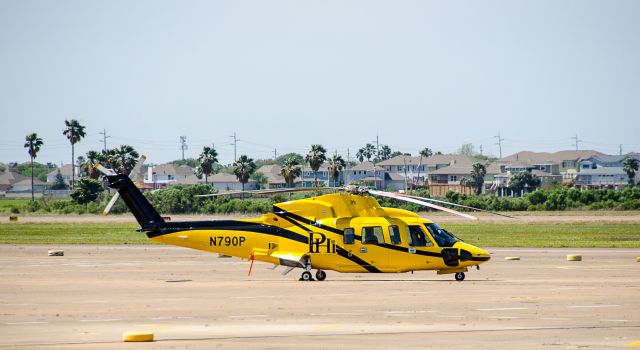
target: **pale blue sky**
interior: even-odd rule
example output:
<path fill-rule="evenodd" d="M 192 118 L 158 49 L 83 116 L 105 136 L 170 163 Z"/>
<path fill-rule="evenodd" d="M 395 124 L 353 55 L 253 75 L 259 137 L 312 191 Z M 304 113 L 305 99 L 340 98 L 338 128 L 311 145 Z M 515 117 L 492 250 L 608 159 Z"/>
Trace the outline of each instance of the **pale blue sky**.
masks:
<path fill-rule="evenodd" d="M 69 163 L 70 146 L 62 134 L 65 119 L 78 118 L 87 128 L 88 136 L 77 145 L 77 154 L 102 147 L 100 131 L 107 129 L 109 147 L 129 143 L 158 163 L 180 158 L 179 135 L 187 135 L 188 156 L 196 156 L 205 144 L 214 142 L 222 163 L 230 163 L 234 155 L 229 136 L 238 133 L 238 153 L 261 159 L 291 151 L 304 153 L 313 142 L 345 155 L 380 136 L 380 142 L 402 151 L 415 153 L 424 146 L 451 153 L 467 142 L 483 146 L 484 154 L 499 154 L 494 136 L 501 132 L 504 156 L 521 150 L 552 151 L 572 148 L 574 133 L 583 141 L 579 147 L 617 154 L 620 143 L 624 152 L 640 150 L 640 1 L 211 1 L 62 1 L 0 0 L 0 161 L 28 161 L 28 155 L 22 146 L 26 133 L 37 132 L 46 142 L 37 160 Z"/>

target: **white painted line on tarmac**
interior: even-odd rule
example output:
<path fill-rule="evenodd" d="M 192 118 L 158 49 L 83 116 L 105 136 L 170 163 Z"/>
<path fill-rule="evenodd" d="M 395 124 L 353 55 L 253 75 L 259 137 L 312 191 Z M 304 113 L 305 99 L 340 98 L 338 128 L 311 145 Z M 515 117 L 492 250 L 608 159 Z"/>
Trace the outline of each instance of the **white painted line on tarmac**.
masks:
<path fill-rule="evenodd" d="M 521 317 L 509 316 L 489 316 L 486 318 L 493 319 L 518 319 Z"/>
<path fill-rule="evenodd" d="M 571 306 L 567 306 L 567 308 L 609 308 L 620 307 L 620 305 L 569 305 Z"/>
<path fill-rule="evenodd" d="M 27 321 L 25 322 L 8 322 L 4 324 L 9 325 L 22 325 L 39 324 L 48 324 L 48 322 L 42 321 Z"/>
<path fill-rule="evenodd" d="M 542 318 L 542 320 L 558 320 L 562 321 L 571 320 L 571 318 L 552 317 L 548 317 L 546 318 Z"/>
<path fill-rule="evenodd" d="M 529 308 L 525 307 L 506 307 L 504 308 L 485 308 L 475 309 L 478 311 L 499 311 L 518 310 L 526 310 Z"/>
<path fill-rule="evenodd" d="M 193 317 L 187 316 L 180 316 L 176 317 L 176 319 L 193 319 Z"/>
<path fill-rule="evenodd" d="M 397 310 L 392 310 L 390 311 L 384 311 L 385 314 L 407 314 L 426 313 L 433 313 L 436 311 L 430 310 L 413 310 L 405 311 Z"/>
<path fill-rule="evenodd" d="M 102 303 L 107 303 L 107 301 L 103 300 L 89 300 L 85 301 L 72 301 L 72 304 L 85 304 Z"/>
<path fill-rule="evenodd" d="M 151 318 L 151 320 L 166 320 L 174 318 L 172 317 L 155 317 Z"/>
<path fill-rule="evenodd" d="M 611 319 L 606 319 L 602 321 L 607 322 L 628 322 L 628 320 L 624 320 L 618 319 L 619 320 Z"/>
<path fill-rule="evenodd" d="M 466 316 L 450 315 L 438 315 L 438 317 L 451 318 L 465 318 Z"/>
<path fill-rule="evenodd" d="M 357 313 L 312 313 L 309 315 L 314 316 L 361 316 L 361 314 Z"/>
<path fill-rule="evenodd" d="M 82 322 L 109 322 L 120 321 L 123 319 L 85 319 L 81 320 L 78 321 Z"/>
<path fill-rule="evenodd" d="M 270 298 L 280 298 L 284 296 L 278 295 L 266 295 L 264 296 L 235 296 L 230 298 L 233 299 L 253 299 Z"/>
<path fill-rule="evenodd" d="M 270 315 L 262 314 L 256 314 L 252 315 L 232 315 L 228 317 L 230 318 L 262 318 L 267 317 Z"/>

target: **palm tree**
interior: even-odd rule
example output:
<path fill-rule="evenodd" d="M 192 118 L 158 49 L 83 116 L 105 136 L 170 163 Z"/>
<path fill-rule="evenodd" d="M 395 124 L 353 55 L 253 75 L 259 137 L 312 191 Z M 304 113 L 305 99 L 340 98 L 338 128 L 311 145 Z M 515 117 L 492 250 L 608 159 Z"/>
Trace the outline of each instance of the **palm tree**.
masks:
<path fill-rule="evenodd" d="M 315 187 L 319 187 L 318 186 L 317 172 L 321 166 L 326 160 L 326 149 L 322 145 L 316 144 L 312 144 L 309 152 L 306 156 L 306 160 L 309 165 L 314 172 L 314 177 Z"/>
<path fill-rule="evenodd" d="M 98 161 L 104 166 L 110 169 L 116 169 L 117 167 L 118 161 L 118 157 L 115 149 L 106 149 L 101 152 L 98 157 Z"/>
<path fill-rule="evenodd" d="M 484 182 L 484 178 L 486 174 L 486 169 L 484 165 L 480 163 L 476 163 L 472 165 L 472 170 L 470 173 L 472 179 L 474 184 L 475 190 L 476 195 L 480 195 L 482 192 Z"/>
<path fill-rule="evenodd" d="M 376 156 L 376 147 L 371 144 L 367 143 L 364 148 L 363 150 L 363 154 L 365 158 L 367 158 L 368 161 L 370 161 L 372 157 Z"/>
<path fill-rule="evenodd" d="M 288 157 L 284 162 L 281 171 L 281 175 L 284 177 L 288 187 L 293 187 L 293 184 L 296 177 L 300 176 L 302 168 L 298 167 L 299 163 L 295 157 Z"/>
<path fill-rule="evenodd" d="M 99 177 L 99 173 L 96 169 L 96 164 L 100 159 L 100 155 L 97 151 L 91 150 L 86 153 L 87 165 L 86 170 L 88 178 L 89 177 L 94 179 L 98 179 Z"/>
<path fill-rule="evenodd" d="M 38 137 L 36 133 L 31 133 L 33 134 L 26 135 L 24 147 L 28 149 L 28 152 L 30 156 L 31 168 L 31 187 L 32 201 L 34 201 L 34 172 L 33 161 L 40 149 L 43 144 L 43 140 Z"/>
<path fill-rule="evenodd" d="M 634 186 L 635 184 L 635 178 L 636 172 L 639 169 L 638 160 L 634 158 L 626 158 L 623 164 L 623 170 L 627 173 L 629 185 Z"/>
<path fill-rule="evenodd" d="M 392 151 L 390 147 L 387 145 L 382 145 L 380 148 L 379 160 L 383 161 L 391 158 Z"/>
<path fill-rule="evenodd" d="M 132 171 L 136 164 L 139 157 L 138 153 L 132 146 L 128 145 L 122 145 L 115 149 L 116 166 L 122 174 L 128 174 Z"/>
<path fill-rule="evenodd" d="M 218 162 L 217 156 L 217 152 L 214 147 L 204 146 L 203 150 L 198 159 L 200 163 L 200 168 L 202 173 L 205 177 L 205 184 L 209 185 L 208 184 L 208 176 L 212 174 L 213 169 L 213 165 Z"/>
<path fill-rule="evenodd" d="M 66 135 L 71 144 L 72 148 L 72 174 L 71 189 L 75 188 L 74 187 L 75 177 L 75 160 L 74 145 L 78 142 L 85 137 L 85 126 L 83 126 L 75 119 L 69 120 L 65 120 L 66 129 L 63 130 L 63 135 Z"/>
<path fill-rule="evenodd" d="M 364 154 L 365 151 L 364 148 L 362 148 L 358 150 L 356 154 L 356 157 L 359 161 L 361 163 L 363 162 L 365 157 Z"/>
<path fill-rule="evenodd" d="M 419 152 L 421 156 L 427 158 L 433 155 L 433 151 L 430 148 L 426 147 Z"/>
<path fill-rule="evenodd" d="M 252 159 L 245 155 L 241 155 L 235 163 L 234 161 L 233 168 L 234 166 L 233 172 L 242 185 L 242 191 L 244 192 L 244 187 L 248 181 L 250 177 L 256 169 L 256 165 Z M 243 192 L 241 197 L 244 198 L 244 194 Z"/>
<path fill-rule="evenodd" d="M 337 186 L 337 181 L 339 177 L 341 171 L 346 167 L 346 163 L 342 157 L 342 156 L 335 154 L 334 155 L 330 160 L 329 158 L 329 166 L 328 164 L 329 173 L 331 177 L 334 181 L 334 186 Z"/>

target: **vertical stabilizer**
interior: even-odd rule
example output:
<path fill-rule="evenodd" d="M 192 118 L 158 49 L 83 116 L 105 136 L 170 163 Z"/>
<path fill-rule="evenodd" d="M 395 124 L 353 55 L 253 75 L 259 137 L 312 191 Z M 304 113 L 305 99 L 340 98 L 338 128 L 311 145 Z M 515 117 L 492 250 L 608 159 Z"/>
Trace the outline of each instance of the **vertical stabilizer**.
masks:
<path fill-rule="evenodd" d="M 109 187 L 117 190 L 120 196 L 126 205 L 131 211 L 144 231 L 152 231 L 160 229 L 165 223 L 163 219 L 147 199 L 134 184 L 128 176 L 121 174 L 116 174 L 114 175 L 105 175 L 109 183 Z"/>

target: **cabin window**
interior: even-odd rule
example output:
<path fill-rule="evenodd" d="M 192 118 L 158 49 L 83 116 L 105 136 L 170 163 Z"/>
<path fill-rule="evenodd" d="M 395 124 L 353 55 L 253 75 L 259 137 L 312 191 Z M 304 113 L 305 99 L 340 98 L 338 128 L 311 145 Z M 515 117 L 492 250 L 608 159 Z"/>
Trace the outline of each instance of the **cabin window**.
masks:
<path fill-rule="evenodd" d="M 409 239 L 409 245 L 412 246 L 422 246 L 422 247 L 426 246 L 430 247 L 434 245 L 426 235 L 423 229 L 418 225 L 409 225 L 407 228 L 407 235 Z"/>
<path fill-rule="evenodd" d="M 346 244 L 354 244 L 355 239 L 354 236 L 354 229 L 352 228 L 345 228 L 343 231 L 343 243 Z"/>
<path fill-rule="evenodd" d="M 389 233 L 390 239 L 392 244 L 396 244 L 396 245 L 401 243 L 400 234 L 400 232 L 398 226 L 394 225 L 393 226 L 389 226 Z"/>
<path fill-rule="evenodd" d="M 362 227 L 362 233 L 361 239 L 363 244 L 377 244 L 384 243 L 384 239 L 382 227 L 378 226 L 373 227 Z"/>

